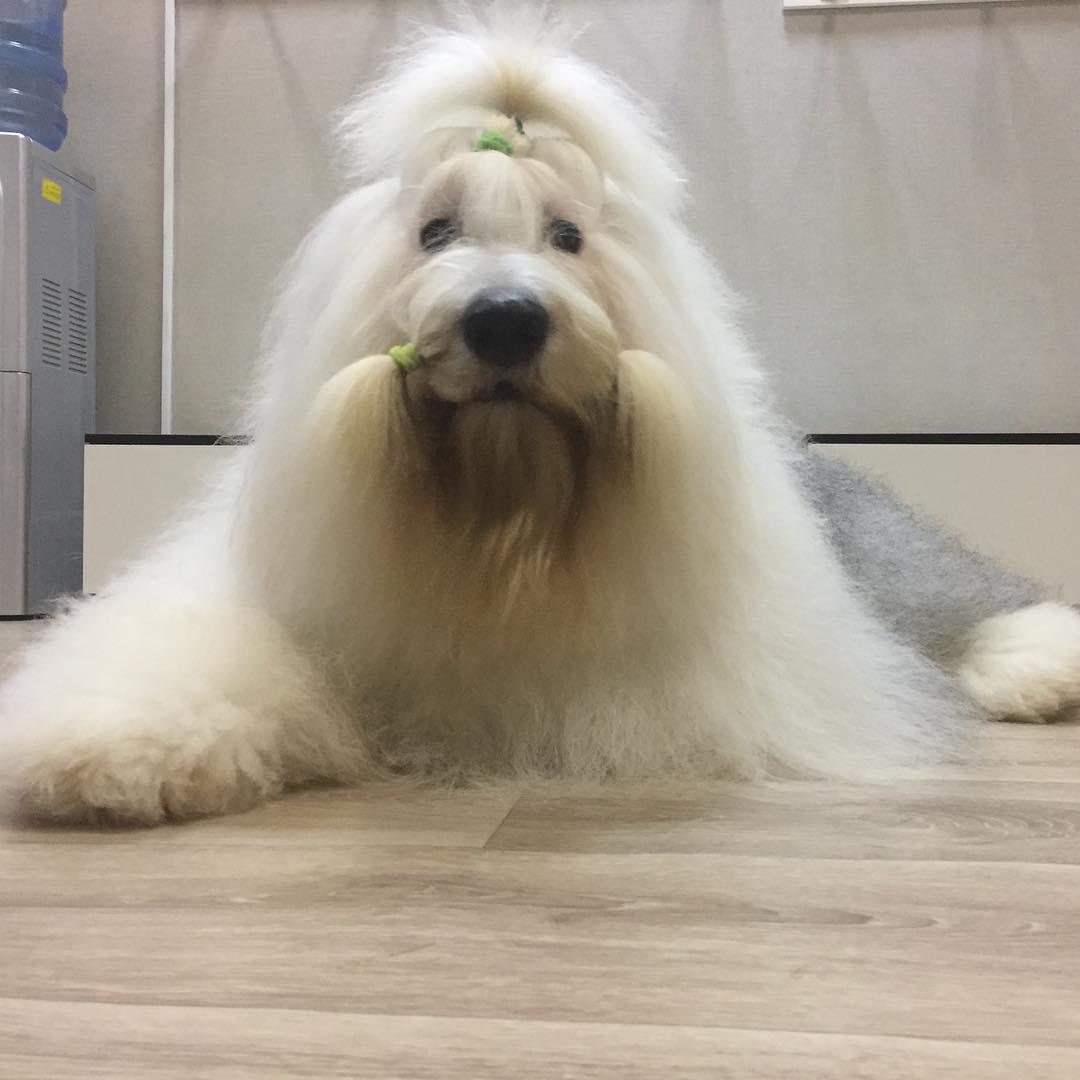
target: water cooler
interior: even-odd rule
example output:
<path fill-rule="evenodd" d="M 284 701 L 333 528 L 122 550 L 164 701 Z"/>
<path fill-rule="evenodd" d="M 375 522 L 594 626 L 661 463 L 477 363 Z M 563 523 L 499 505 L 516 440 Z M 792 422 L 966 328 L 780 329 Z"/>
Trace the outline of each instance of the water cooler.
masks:
<path fill-rule="evenodd" d="M 85 434 L 93 430 L 95 373 L 94 192 L 89 182 L 59 165 L 57 154 L 18 132 L 0 132 L 0 618 L 23 617 L 44 613 L 57 596 L 79 592 L 82 586 L 83 447 Z"/>

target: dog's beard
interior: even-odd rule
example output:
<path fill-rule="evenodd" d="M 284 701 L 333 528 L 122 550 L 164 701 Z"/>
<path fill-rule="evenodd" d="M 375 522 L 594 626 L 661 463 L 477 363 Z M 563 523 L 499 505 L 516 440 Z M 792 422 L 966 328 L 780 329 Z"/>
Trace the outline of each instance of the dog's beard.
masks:
<path fill-rule="evenodd" d="M 389 357 L 372 356 L 343 370 L 323 387 L 301 435 L 309 451 L 290 468 L 303 464 L 297 506 L 306 506 L 315 549 L 338 553 L 330 562 L 359 576 L 352 587 L 343 588 L 342 570 L 327 580 L 324 602 L 332 608 L 346 595 L 393 599 L 395 609 L 416 602 L 416 618 L 476 628 L 485 624 L 506 628 L 517 615 L 526 627 L 532 612 L 561 608 L 578 619 L 598 594 L 607 595 L 633 579 L 636 589 L 663 592 L 668 566 L 685 558 L 682 548 L 697 541 L 685 531 L 685 520 L 702 453 L 697 448 L 694 406 L 665 363 L 644 353 L 622 353 L 612 394 L 571 412 L 533 400 L 479 400 L 458 404 L 443 401 L 403 375 Z"/>
<path fill-rule="evenodd" d="M 412 389 L 389 358 L 373 356 L 341 372 L 324 387 L 309 418 L 306 437 L 320 452 L 307 471 L 309 477 L 337 478 L 341 485 L 327 507 L 340 522 L 327 528 L 345 538 L 356 528 L 348 522 L 358 512 L 384 551 L 407 551 L 440 564 L 446 574 L 514 584 L 515 591 L 528 582 L 538 584 L 557 564 L 565 566 L 573 546 L 575 518 L 584 499 L 599 433 L 589 429 L 580 417 L 524 400 L 479 400 L 458 404 L 442 401 L 428 391 Z M 323 490 L 322 482 L 312 489 L 314 496 Z"/>
<path fill-rule="evenodd" d="M 454 407 L 436 444 L 434 468 L 438 511 L 464 562 L 480 573 L 500 580 L 508 601 L 527 588 L 543 585 L 555 569 L 572 559 L 574 519 L 586 482 L 588 437 L 578 424 L 525 402 L 481 402 Z"/>

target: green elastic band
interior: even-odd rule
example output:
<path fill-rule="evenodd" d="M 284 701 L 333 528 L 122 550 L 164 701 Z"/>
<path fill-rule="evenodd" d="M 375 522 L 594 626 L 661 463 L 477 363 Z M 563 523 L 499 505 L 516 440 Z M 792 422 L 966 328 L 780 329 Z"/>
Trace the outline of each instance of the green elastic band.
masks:
<path fill-rule="evenodd" d="M 473 151 L 494 150 L 509 156 L 514 156 L 514 147 L 507 138 L 495 131 L 485 130 L 473 145 Z"/>
<path fill-rule="evenodd" d="M 408 372 L 420 366 L 421 359 L 415 345 L 410 342 L 404 345 L 394 346 L 388 350 L 388 354 L 403 371 Z"/>

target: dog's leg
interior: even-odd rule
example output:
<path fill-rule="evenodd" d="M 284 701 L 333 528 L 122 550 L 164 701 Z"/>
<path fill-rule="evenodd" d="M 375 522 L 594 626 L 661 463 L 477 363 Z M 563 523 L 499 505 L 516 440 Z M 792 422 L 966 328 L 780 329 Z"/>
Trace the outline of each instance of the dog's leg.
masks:
<path fill-rule="evenodd" d="M 248 807 L 290 784 L 316 778 L 345 779 L 362 767 L 363 755 L 348 724 L 337 713 L 316 672 L 267 615 L 231 604 L 157 597 L 134 588 L 82 604 L 46 632 L 0 691 L 0 787 L 10 812 L 67 821 L 122 820 L 152 824 L 164 818 L 227 812 Z"/>
<path fill-rule="evenodd" d="M 339 519 L 370 484 L 394 482 L 394 471 L 404 467 L 405 449 L 372 419 L 401 409 L 401 375 L 387 356 L 354 364 L 324 388 L 291 458 L 280 460 L 259 447 L 243 493 L 231 492 L 103 596 L 77 605 L 33 646 L 0 692 L 0 794 L 20 812 L 63 820 L 119 819 L 143 822 L 242 809 L 295 784 L 314 779 L 350 781 L 371 773 L 362 735 L 324 675 L 284 630 L 299 593 L 307 602 L 331 604 L 346 587 L 342 546 L 350 544 L 349 520 Z M 240 576 L 259 605 L 233 600 Z"/>
<path fill-rule="evenodd" d="M 828 523 L 836 549 L 850 574 L 858 581 L 885 623 L 949 672 L 955 673 L 964 688 L 993 718 L 1038 721 L 1058 718 L 1080 704 L 1080 612 L 1047 599 L 1044 588 L 1004 569 L 982 554 L 970 549 L 935 522 L 902 503 L 890 489 L 845 464 L 811 453 L 801 463 L 805 485 Z"/>
<path fill-rule="evenodd" d="M 1046 602 L 985 619 L 976 626 L 968 638 L 958 669 L 961 685 L 996 719 L 1041 722 L 1061 717 L 1080 704 L 1080 612 L 1059 603 Z"/>

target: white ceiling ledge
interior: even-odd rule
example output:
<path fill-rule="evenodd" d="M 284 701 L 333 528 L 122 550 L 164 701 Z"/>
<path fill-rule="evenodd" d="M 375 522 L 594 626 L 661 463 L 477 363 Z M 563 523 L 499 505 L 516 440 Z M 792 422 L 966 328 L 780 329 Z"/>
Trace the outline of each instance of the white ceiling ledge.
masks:
<path fill-rule="evenodd" d="M 993 4 L 1074 3 L 1078 0 L 784 0 L 783 7 L 785 12 L 801 12 L 855 10 L 866 10 L 882 8 L 912 7 L 980 6 L 984 7 Z"/>

